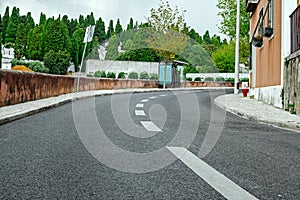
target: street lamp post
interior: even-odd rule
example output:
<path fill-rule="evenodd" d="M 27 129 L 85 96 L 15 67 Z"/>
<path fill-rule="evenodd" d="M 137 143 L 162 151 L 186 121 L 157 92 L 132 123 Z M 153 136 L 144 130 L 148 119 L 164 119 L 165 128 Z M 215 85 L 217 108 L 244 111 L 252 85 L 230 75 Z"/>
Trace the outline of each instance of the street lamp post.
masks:
<path fill-rule="evenodd" d="M 234 90 L 234 94 L 238 94 L 239 92 L 238 85 L 239 87 L 239 51 L 240 45 L 239 47 L 240 37 L 240 0 L 237 0 L 237 8 L 236 25 L 236 42 L 235 59 L 235 81 Z"/>

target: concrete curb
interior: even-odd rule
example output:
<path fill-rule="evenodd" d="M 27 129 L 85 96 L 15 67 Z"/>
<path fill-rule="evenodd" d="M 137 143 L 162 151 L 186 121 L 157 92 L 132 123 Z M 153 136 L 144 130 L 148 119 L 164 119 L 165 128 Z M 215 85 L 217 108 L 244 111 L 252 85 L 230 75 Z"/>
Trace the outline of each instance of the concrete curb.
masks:
<path fill-rule="evenodd" d="M 213 90 L 232 89 L 227 87 L 219 88 L 211 88 L 188 88 L 162 89 L 155 88 L 145 89 L 131 89 L 109 90 L 103 90 L 91 91 L 76 93 L 72 93 L 49 98 L 32 101 L 4 107 L 0 107 L 0 125 L 13 121 L 47 110 L 73 101 L 91 97 L 93 97 L 117 94 L 139 93 L 156 92 L 182 91 L 197 90 Z"/>
<path fill-rule="evenodd" d="M 256 109 L 258 110 L 257 113 L 248 110 L 247 107 L 253 107 L 258 106 L 255 104 L 260 103 L 256 100 L 251 100 L 253 104 L 245 105 L 242 110 L 238 105 L 239 102 L 237 102 L 237 106 L 233 106 L 228 103 L 226 103 L 226 97 L 230 96 L 228 95 L 223 95 L 218 97 L 214 100 L 214 101 L 216 105 L 222 109 L 240 117 L 261 123 L 271 125 L 277 127 L 286 129 L 294 131 L 300 132 L 300 117 L 291 114 L 287 112 L 269 105 L 265 104 L 264 106 L 268 107 L 268 109 L 272 108 L 277 115 L 282 113 L 283 118 L 269 117 L 268 119 L 267 114 L 265 117 L 261 117 L 258 113 L 259 112 L 261 112 L 261 109 Z M 239 97 L 243 102 L 242 98 L 243 97 Z"/>

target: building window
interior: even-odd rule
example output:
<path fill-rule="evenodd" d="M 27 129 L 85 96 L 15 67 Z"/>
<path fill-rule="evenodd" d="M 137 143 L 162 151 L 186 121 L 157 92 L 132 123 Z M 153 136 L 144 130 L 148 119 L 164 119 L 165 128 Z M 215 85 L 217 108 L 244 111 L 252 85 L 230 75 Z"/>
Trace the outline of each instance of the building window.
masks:
<path fill-rule="evenodd" d="M 268 15 L 268 28 L 273 28 L 274 26 L 274 0 L 269 0 Z"/>

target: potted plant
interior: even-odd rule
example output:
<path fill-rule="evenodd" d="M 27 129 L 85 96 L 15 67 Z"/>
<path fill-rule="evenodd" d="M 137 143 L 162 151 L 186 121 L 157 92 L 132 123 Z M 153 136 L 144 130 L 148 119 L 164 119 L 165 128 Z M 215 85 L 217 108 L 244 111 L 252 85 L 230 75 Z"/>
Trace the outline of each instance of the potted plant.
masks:
<path fill-rule="evenodd" d="M 255 37 L 254 37 L 252 41 L 252 44 L 256 47 L 261 47 L 263 43 L 263 40 L 261 36 L 259 35 Z"/>
<path fill-rule="evenodd" d="M 273 34 L 273 28 L 269 27 L 265 27 L 264 36 L 267 37 L 271 37 Z"/>

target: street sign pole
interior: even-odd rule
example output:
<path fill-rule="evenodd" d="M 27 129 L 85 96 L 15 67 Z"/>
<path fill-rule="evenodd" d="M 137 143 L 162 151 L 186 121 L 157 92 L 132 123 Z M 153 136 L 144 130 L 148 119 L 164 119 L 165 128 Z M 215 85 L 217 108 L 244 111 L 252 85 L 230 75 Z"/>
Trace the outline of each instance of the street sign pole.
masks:
<path fill-rule="evenodd" d="M 95 26 L 90 26 L 86 28 L 86 30 L 85 37 L 83 43 L 84 41 L 85 45 L 82 58 L 81 63 L 81 65 L 79 71 L 77 83 L 76 90 L 76 92 L 79 92 L 79 88 L 80 80 L 81 72 L 83 65 L 85 53 L 86 51 L 87 43 L 92 41 Z"/>
<path fill-rule="evenodd" d="M 237 19 L 236 26 L 236 42 L 235 59 L 235 81 L 234 90 L 234 94 L 238 94 L 239 92 L 238 85 L 239 87 L 239 51 L 240 45 L 239 47 L 240 39 L 240 0 L 237 0 L 237 12 L 236 21 Z"/>

